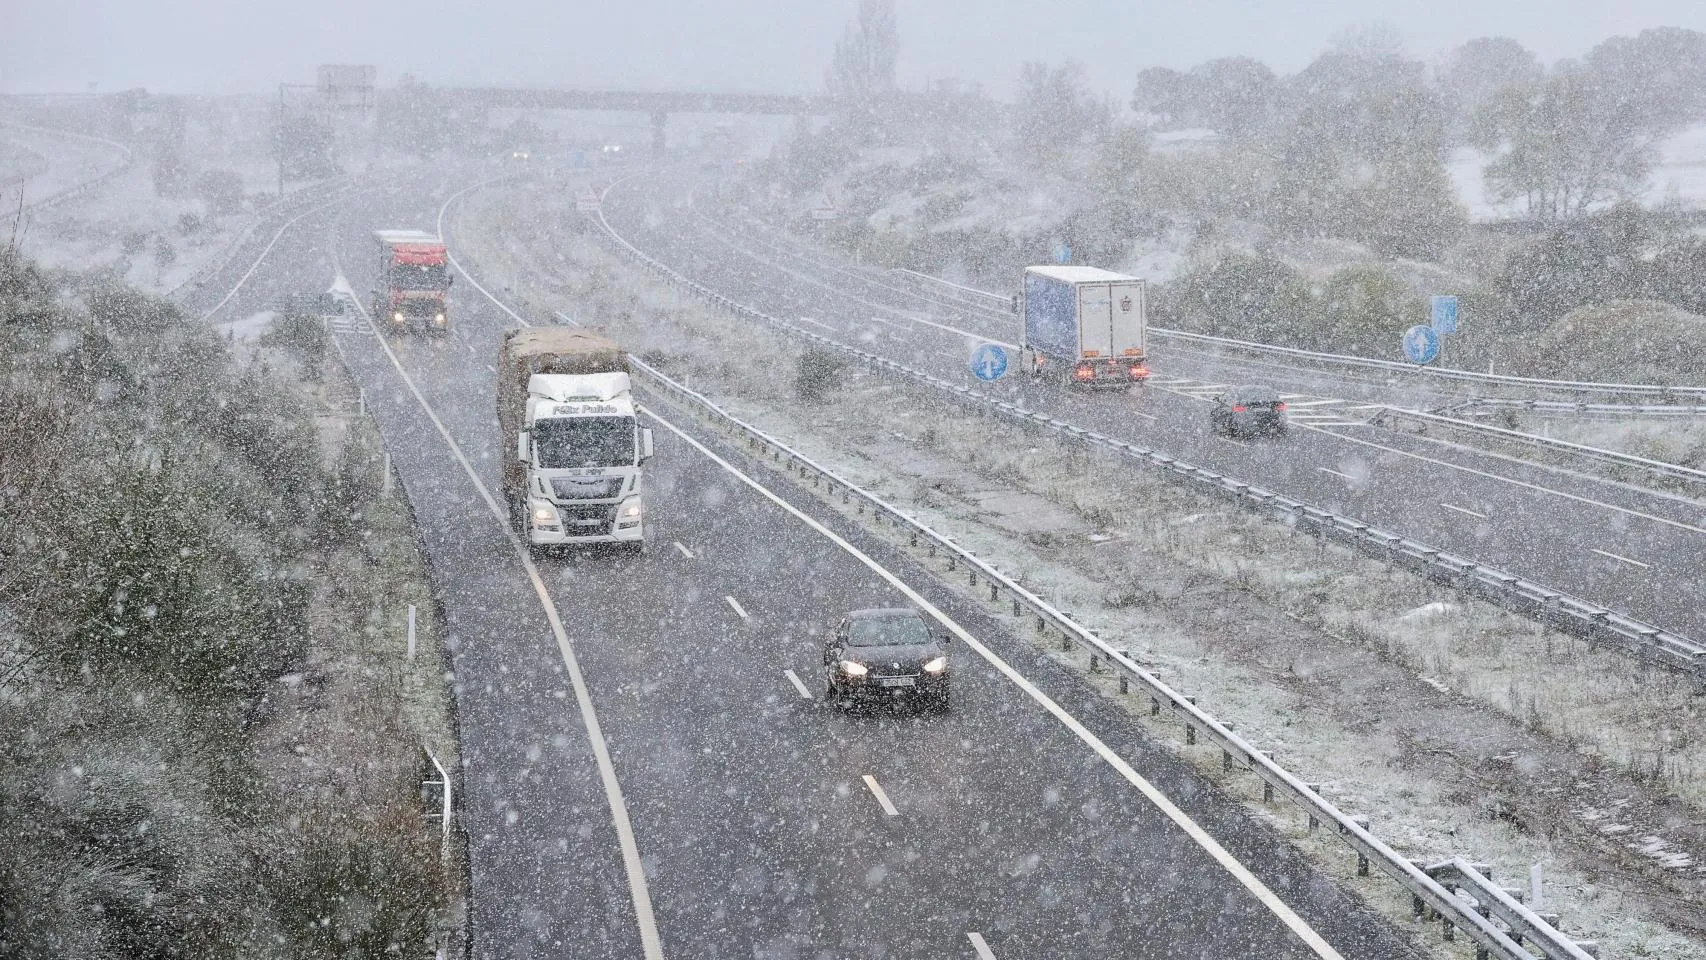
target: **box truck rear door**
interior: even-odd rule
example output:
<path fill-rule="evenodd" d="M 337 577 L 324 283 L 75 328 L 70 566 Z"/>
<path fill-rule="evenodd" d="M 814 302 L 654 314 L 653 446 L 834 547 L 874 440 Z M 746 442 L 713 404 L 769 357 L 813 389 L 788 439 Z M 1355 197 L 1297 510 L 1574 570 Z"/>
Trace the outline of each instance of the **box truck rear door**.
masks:
<path fill-rule="evenodd" d="M 1112 300 L 1111 319 L 1111 349 L 1115 356 L 1143 356 L 1145 340 L 1145 319 L 1144 286 L 1141 282 L 1113 283 L 1110 291 Z"/>
<path fill-rule="evenodd" d="M 1109 283 L 1086 283 L 1078 285 L 1081 347 L 1082 355 L 1086 357 L 1109 357 L 1113 352 L 1112 329 L 1112 314 L 1113 306 Z"/>

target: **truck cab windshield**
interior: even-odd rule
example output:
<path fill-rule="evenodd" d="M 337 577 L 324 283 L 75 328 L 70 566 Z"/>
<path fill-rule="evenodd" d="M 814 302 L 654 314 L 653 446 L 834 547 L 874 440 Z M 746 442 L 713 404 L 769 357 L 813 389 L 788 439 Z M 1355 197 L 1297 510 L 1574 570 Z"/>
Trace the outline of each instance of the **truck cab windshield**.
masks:
<path fill-rule="evenodd" d="M 446 266 L 442 264 L 394 264 L 389 269 L 387 275 L 388 284 L 395 289 L 426 290 L 444 289 L 448 284 L 448 274 Z"/>
<path fill-rule="evenodd" d="M 540 467 L 544 469 L 563 469 L 597 467 L 634 466 L 636 459 L 635 424 L 631 417 L 555 417 L 537 420 L 533 425 L 532 438 L 536 448 Z"/>

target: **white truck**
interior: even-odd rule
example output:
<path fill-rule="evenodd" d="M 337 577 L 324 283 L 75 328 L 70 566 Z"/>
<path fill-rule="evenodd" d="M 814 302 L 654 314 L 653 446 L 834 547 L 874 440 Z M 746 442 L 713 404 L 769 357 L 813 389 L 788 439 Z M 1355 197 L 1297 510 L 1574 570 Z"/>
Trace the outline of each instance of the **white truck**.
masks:
<path fill-rule="evenodd" d="M 614 343 L 595 334 L 558 328 L 531 328 L 507 333 L 500 353 L 499 422 L 513 448 L 513 458 L 504 471 L 504 488 L 519 530 L 533 551 L 583 544 L 615 544 L 638 553 L 644 546 L 643 465 L 653 454 L 652 431 L 638 426 L 625 353 Z"/>
<path fill-rule="evenodd" d="M 1143 280 L 1093 267 L 1081 266 L 1032 266 L 1025 269 L 1021 296 L 1016 307 L 1023 319 L 1020 370 L 1083 387 L 1123 387 L 1144 382 L 1149 375 L 1146 347 L 1146 288 Z"/>

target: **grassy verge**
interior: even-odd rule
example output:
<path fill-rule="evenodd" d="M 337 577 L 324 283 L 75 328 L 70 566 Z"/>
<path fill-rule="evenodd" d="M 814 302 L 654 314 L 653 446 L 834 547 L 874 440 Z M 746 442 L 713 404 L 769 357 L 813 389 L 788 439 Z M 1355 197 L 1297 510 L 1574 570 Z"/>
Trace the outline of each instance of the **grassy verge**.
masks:
<path fill-rule="evenodd" d="M 1493 860 L 1507 877 L 1538 861 L 1551 865 L 1549 890 L 1579 918 L 1568 928 L 1599 935 L 1611 950 L 1669 957 L 1703 957 L 1698 921 L 1671 898 L 1698 883 L 1640 847 L 1663 851 L 1702 809 L 1702 705 L 1685 684 L 1338 548 L 1296 537 L 1286 528 L 1031 433 L 980 420 L 858 369 L 848 370 L 841 390 L 809 401 L 798 390 L 804 354 L 792 342 L 709 311 L 609 257 L 575 226 L 573 215 L 545 227 L 534 199 L 477 201 L 465 211 L 456 235 L 482 266 L 509 283 L 540 317 L 565 308 L 581 322 L 608 327 L 634 349 L 852 478 L 920 515 L 1159 668 L 1166 678 L 1251 735 L 1353 812 L 1367 812 L 1397 846 L 1418 856 L 1462 854 Z M 1616 839 L 1625 831 L 1659 841 L 1659 847 Z"/>

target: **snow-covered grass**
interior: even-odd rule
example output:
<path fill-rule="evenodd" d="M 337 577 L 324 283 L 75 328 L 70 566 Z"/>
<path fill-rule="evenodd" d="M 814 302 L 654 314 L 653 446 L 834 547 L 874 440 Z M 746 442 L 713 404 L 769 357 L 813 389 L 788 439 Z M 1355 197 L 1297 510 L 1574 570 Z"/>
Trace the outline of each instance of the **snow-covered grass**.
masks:
<path fill-rule="evenodd" d="M 1706 209 L 1706 125 L 1696 125 L 1673 134 L 1658 143 L 1656 161 L 1647 184 L 1638 199 L 1645 205 L 1677 204 L 1686 209 Z M 1482 222 L 1522 216 L 1522 210 L 1499 205 L 1489 194 L 1484 179 L 1485 167 L 1497 157 L 1471 147 L 1462 147 L 1453 151 L 1446 161 L 1447 171 L 1473 221 Z"/>
<path fill-rule="evenodd" d="M 936 406 L 896 384 L 853 370 L 845 393 L 820 406 L 799 403 L 788 376 L 800 353 L 792 343 L 707 310 L 608 256 L 583 234 L 549 228 L 539 219 L 559 201 L 534 194 L 521 199 L 476 198 L 456 219 L 457 241 L 536 310 L 565 307 L 582 322 L 607 326 L 634 349 L 869 488 L 906 506 L 1005 570 L 1024 570 L 1026 583 L 1161 669 L 1163 676 L 1259 742 L 1272 745 L 1285 763 L 1351 811 L 1372 814 L 1378 831 L 1415 857 L 1463 854 L 1492 861 L 1506 879 L 1546 862 L 1549 894 L 1577 935 L 1597 935 L 1611 955 L 1706 958 L 1702 943 L 1664 929 L 1671 884 L 1697 891 L 1690 864 L 1665 835 L 1699 837 L 1687 825 L 1706 809 L 1706 727 L 1699 698 L 1674 676 L 1650 671 L 1343 550 L 1296 537 L 1283 526 L 1189 494 L 1152 476 Z M 1330 846 L 1320 852 L 1335 871 L 1345 870 L 1343 853 Z M 766 357 L 762 373 L 745 359 L 757 352 Z M 1674 798 L 1656 811 L 1648 801 L 1668 794 Z M 1295 835 L 1296 818 L 1278 817 Z"/>

